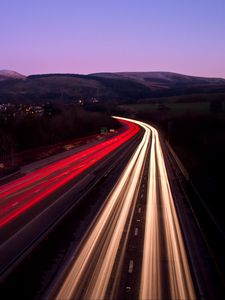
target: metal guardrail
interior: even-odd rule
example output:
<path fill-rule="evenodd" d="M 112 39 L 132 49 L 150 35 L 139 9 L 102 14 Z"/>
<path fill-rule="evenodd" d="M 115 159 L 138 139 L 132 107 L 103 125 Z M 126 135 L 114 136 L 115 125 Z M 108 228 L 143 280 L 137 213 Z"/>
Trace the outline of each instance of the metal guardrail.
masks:
<path fill-rule="evenodd" d="M 190 178 L 188 171 L 186 169 L 173 149 L 169 143 L 170 142 L 166 141 L 166 146 L 167 144 L 168 149 L 172 155 L 177 164 L 180 169 L 180 170 L 184 176 L 186 180 L 189 180 Z"/>

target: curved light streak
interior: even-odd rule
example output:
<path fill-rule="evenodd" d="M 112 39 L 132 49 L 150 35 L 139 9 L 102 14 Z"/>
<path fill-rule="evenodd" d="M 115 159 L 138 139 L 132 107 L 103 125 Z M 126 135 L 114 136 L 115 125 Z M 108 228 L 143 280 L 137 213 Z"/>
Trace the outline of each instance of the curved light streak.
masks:
<path fill-rule="evenodd" d="M 125 244 L 127 240 L 122 238 L 123 233 L 126 232 L 126 224 L 133 216 L 131 207 L 136 204 L 138 192 L 141 180 L 143 167 L 146 159 L 150 159 L 147 194 L 146 223 L 145 227 L 143 253 L 139 299 L 165 299 L 165 291 L 163 291 L 163 281 L 168 280 L 170 295 L 166 295 L 166 299 L 196 299 L 196 296 L 192 279 L 186 251 L 171 191 L 166 170 L 162 151 L 157 131 L 151 126 L 142 122 L 123 118 L 118 119 L 132 122 L 144 128 L 145 132 L 143 138 L 114 188 L 106 200 L 105 204 L 92 224 L 78 251 L 72 264 L 63 282 L 56 295 L 56 299 L 96 299 L 113 298 L 113 295 L 107 295 L 107 289 L 111 276 L 117 278 L 116 274 L 112 274 L 117 256 L 126 255 L 123 251 L 120 254 L 120 244 L 123 240 Z M 168 274 L 163 274 L 162 269 L 162 252 L 160 238 L 160 234 L 164 234 L 166 249 Z M 150 143 L 150 157 L 146 157 L 149 145 Z M 160 223 L 160 218 L 163 218 L 163 229 Z M 122 272 L 122 269 L 118 267 L 116 272 Z M 127 246 L 123 244 L 123 249 Z M 159 200 L 161 204 L 159 209 Z"/>
<path fill-rule="evenodd" d="M 0 187 L 0 228 L 12 221 L 36 204 L 50 195 L 55 191 L 72 180 L 77 176 L 123 144 L 137 134 L 140 127 L 127 121 L 120 121 L 127 126 L 125 131 L 112 138 L 73 155 L 24 176 Z"/>

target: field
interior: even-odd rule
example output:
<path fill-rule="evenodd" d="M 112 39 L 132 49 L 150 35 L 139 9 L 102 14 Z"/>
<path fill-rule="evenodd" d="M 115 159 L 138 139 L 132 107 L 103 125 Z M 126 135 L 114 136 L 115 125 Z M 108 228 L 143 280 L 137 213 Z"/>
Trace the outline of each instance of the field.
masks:
<path fill-rule="evenodd" d="M 206 113 L 206 114 L 210 112 L 210 103 L 208 102 L 200 102 L 192 103 L 194 102 L 171 103 L 169 102 L 165 104 L 156 103 L 142 104 L 134 104 L 124 105 L 118 106 L 122 109 L 126 110 L 131 111 L 134 113 L 148 113 L 162 111 L 172 114 L 176 114 L 191 113 L 195 112 L 198 113 Z"/>

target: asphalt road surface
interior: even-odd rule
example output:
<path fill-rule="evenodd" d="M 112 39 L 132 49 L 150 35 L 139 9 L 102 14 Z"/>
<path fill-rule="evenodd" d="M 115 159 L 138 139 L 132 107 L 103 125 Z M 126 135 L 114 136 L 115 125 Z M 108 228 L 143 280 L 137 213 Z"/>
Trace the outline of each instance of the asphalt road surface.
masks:
<path fill-rule="evenodd" d="M 119 180 L 106 200 L 104 205 L 94 220 L 79 247 L 74 254 L 73 262 L 66 266 L 64 276 L 60 277 L 57 284 L 58 289 L 54 297 L 58 299 L 115 299 L 122 296 L 118 293 L 127 253 L 127 243 L 131 235 L 138 236 L 138 226 L 135 227 L 135 232 L 131 230 L 134 221 L 141 223 L 141 219 L 133 220 L 137 209 L 141 212 L 141 208 L 138 204 L 139 198 L 143 198 L 143 194 L 139 194 L 141 189 L 146 166 L 148 164 L 148 176 L 146 187 L 146 202 L 143 245 L 141 270 L 138 293 L 138 298 L 143 299 L 196 299 L 196 294 L 185 247 L 169 183 L 163 155 L 157 131 L 147 124 L 137 121 L 132 121 L 137 125 L 141 126 L 145 132 L 142 140 L 136 149 Z M 135 257 L 129 261 L 127 272 L 131 274 L 136 271 Z M 127 291 L 132 299 L 132 286 L 126 286 Z"/>
<path fill-rule="evenodd" d="M 198 220 L 193 221 L 192 213 L 185 203 L 179 191 L 180 185 L 173 177 L 177 167 L 169 173 L 170 152 L 166 152 L 162 147 L 157 130 L 148 124 L 139 121 L 122 118 L 118 118 L 124 125 L 126 130 L 108 140 L 95 145 L 29 173 L 22 177 L 0 187 L 1 204 L 0 219 L 0 252 L 1 256 L 0 275 L 5 279 L 9 270 L 15 268 L 41 240 L 53 230 L 62 218 L 66 219 L 68 211 L 75 208 L 77 203 L 94 188 L 101 178 L 108 175 L 118 164 L 122 165 L 117 181 L 109 184 L 109 189 L 113 186 L 110 193 L 105 194 L 99 206 L 83 232 L 78 242 L 70 247 L 48 286 L 41 297 L 45 299 L 161 299 L 215 299 L 217 287 L 212 278 L 219 282 L 213 263 L 204 247 L 201 234 L 196 226 Z M 187 174 L 178 166 L 181 172 L 186 179 Z M 100 184 L 98 190 L 105 189 Z"/>
<path fill-rule="evenodd" d="M 132 123 L 123 120 L 124 130 L 117 135 L 96 145 L 93 145 L 84 150 L 34 171 L 27 174 L 0 187 L 0 228 L 1 232 L 0 239 L 0 273 L 1 277 L 5 277 L 9 270 L 27 254 L 29 249 L 38 243 L 42 236 L 44 237 L 49 231 L 64 215 L 67 210 L 74 205 L 74 194 L 79 195 L 75 198 L 80 200 L 79 193 L 85 193 L 85 189 L 88 191 L 98 178 L 97 174 L 98 170 L 102 168 L 102 175 L 113 165 L 112 158 L 116 154 L 121 155 L 119 151 L 125 144 L 133 139 L 140 131 L 140 127 Z M 105 165 L 109 167 L 104 168 Z"/>

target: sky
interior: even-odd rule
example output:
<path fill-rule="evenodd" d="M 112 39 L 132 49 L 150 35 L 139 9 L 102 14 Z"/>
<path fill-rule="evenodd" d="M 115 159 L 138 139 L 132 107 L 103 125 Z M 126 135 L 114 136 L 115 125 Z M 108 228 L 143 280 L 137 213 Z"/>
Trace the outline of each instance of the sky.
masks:
<path fill-rule="evenodd" d="M 0 69 L 14 70 L 25 75 L 43 73 L 76 73 L 85 74 L 99 72 L 141 71 L 168 71 L 192 75 L 212 77 L 225 77 L 225 0 L 0 0 Z"/>

